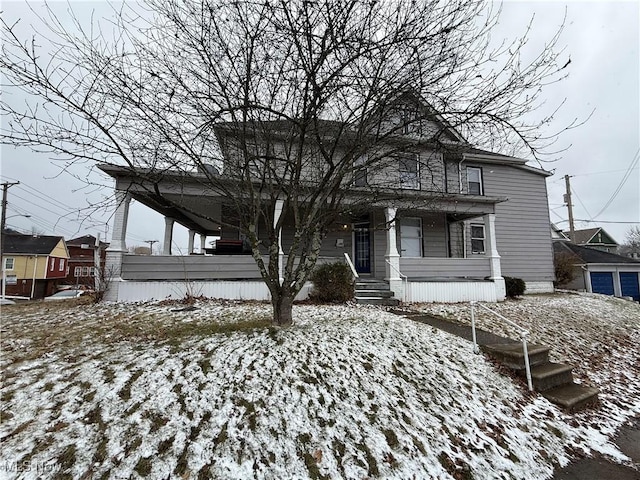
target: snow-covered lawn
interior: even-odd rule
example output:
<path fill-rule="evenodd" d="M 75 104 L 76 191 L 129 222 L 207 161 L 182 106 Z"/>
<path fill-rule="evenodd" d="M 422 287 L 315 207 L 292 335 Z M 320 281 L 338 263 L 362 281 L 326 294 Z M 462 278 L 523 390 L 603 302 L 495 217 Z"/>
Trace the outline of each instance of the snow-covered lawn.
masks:
<path fill-rule="evenodd" d="M 580 365 L 579 376 L 603 389 L 601 408 L 568 416 L 538 395 L 531 396 L 480 355 L 472 355 L 469 342 L 374 307 L 297 305 L 294 309 L 295 326 L 282 331 L 268 327 L 270 309 L 267 304 L 199 301 L 193 311 L 175 311 L 183 306 L 173 303 L 70 305 L 33 304 L 2 307 L 2 390 L 0 438 L 2 442 L 1 478 L 325 478 L 515 478 L 545 478 L 576 455 L 601 452 L 625 463 L 626 458 L 608 439 L 627 418 L 640 413 L 640 378 L 638 353 L 640 310 L 637 304 L 593 296 L 558 295 L 533 297 L 498 305 L 499 311 L 526 323 L 534 339 L 552 345 L 555 358 Z M 420 305 L 415 307 L 464 320 L 467 311 L 462 306 Z"/>

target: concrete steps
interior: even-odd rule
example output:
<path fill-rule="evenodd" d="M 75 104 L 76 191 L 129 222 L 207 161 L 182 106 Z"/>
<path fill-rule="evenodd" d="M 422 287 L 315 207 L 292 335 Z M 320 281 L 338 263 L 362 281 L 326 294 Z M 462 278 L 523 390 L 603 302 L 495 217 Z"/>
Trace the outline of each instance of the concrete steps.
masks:
<path fill-rule="evenodd" d="M 535 390 L 541 393 L 545 398 L 567 410 L 572 412 L 597 403 L 599 389 L 574 383 L 572 373 L 573 367 L 566 364 L 549 362 L 548 358 L 549 346 L 528 344 L 528 350 L 531 370 L 532 384 Z M 526 378 L 526 374 L 523 351 L 521 343 L 511 343 L 509 344 L 498 344 L 482 345 L 482 350 L 502 364 L 514 370 L 521 376 Z"/>
<path fill-rule="evenodd" d="M 394 292 L 390 291 L 388 283 L 380 280 L 372 279 L 357 279 L 355 286 L 355 299 L 358 304 L 380 305 L 387 306 L 395 306 L 399 305 L 400 301 L 392 296 Z"/>

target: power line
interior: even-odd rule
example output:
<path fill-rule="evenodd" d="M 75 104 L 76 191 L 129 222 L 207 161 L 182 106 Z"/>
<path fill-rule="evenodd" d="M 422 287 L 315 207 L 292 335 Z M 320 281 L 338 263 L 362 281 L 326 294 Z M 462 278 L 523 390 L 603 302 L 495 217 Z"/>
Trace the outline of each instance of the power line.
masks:
<path fill-rule="evenodd" d="M 631 175 L 631 173 L 640 159 L 640 149 L 638 149 L 635 154 L 633 159 L 615 191 L 614 192 L 606 203 L 604 207 L 594 216 L 592 218 L 596 218 L 604 212 L 614 200 L 617 196 L 628 179 Z"/>

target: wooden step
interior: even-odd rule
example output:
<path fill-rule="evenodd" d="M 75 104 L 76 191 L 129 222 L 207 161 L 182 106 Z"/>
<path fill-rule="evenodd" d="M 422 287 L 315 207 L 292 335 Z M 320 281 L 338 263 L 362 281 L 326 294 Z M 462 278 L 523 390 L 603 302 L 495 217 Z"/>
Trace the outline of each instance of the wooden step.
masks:
<path fill-rule="evenodd" d="M 355 291 L 355 297 L 392 297 L 394 293 L 390 290 L 384 290 L 380 289 L 376 290 L 361 290 L 359 289 Z"/>
<path fill-rule="evenodd" d="M 557 404 L 571 412 L 576 411 L 588 406 L 597 404 L 599 389 L 572 383 L 571 384 L 559 386 L 540 393 L 546 398 L 553 403 Z"/>
<path fill-rule="evenodd" d="M 390 306 L 397 306 L 401 303 L 397 298 L 374 297 L 365 297 L 355 296 L 356 303 L 361 304 L 375 305 Z"/>
<path fill-rule="evenodd" d="M 525 369 L 525 364 L 522 343 L 509 343 L 507 344 L 493 344 L 480 346 L 482 350 L 501 363 L 515 370 L 521 370 Z M 528 346 L 529 362 L 530 366 L 540 365 L 548 362 L 549 347 L 543 345 L 529 344 Z"/>

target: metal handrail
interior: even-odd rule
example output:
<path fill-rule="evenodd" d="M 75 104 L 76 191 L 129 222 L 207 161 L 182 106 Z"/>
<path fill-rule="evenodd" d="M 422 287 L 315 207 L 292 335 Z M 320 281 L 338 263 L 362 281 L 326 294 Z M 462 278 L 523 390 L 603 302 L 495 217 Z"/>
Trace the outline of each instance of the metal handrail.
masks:
<path fill-rule="evenodd" d="M 356 270 L 354 265 L 349 256 L 348 253 L 344 252 L 344 256 L 347 263 L 351 270 L 354 277 L 355 278 L 359 278 L 359 276 Z"/>
<path fill-rule="evenodd" d="M 522 342 L 528 389 L 533 392 L 531 372 L 527 343 L 527 338 L 529 334 L 529 331 L 521 327 L 512 321 L 491 309 L 475 301 L 470 301 L 471 311 L 472 336 L 473 344 L 473 350 L 475 354 L 479 353 L 479 348 L 477 344 L 475 321 L 475 307 L 476 305 L 491 313 L 505 322 L 518 330 Z"/>
<path fill-rule="evenodd" d="M 389 260 L 385 258 L 385 261 L 390 267 L 393 270 L 399 275 L 404 284 L 403 293 L 403 302 L 406 302 L 408 285 L 408 277 L 400 272 L 400 270 L 393 266 Z"/>

